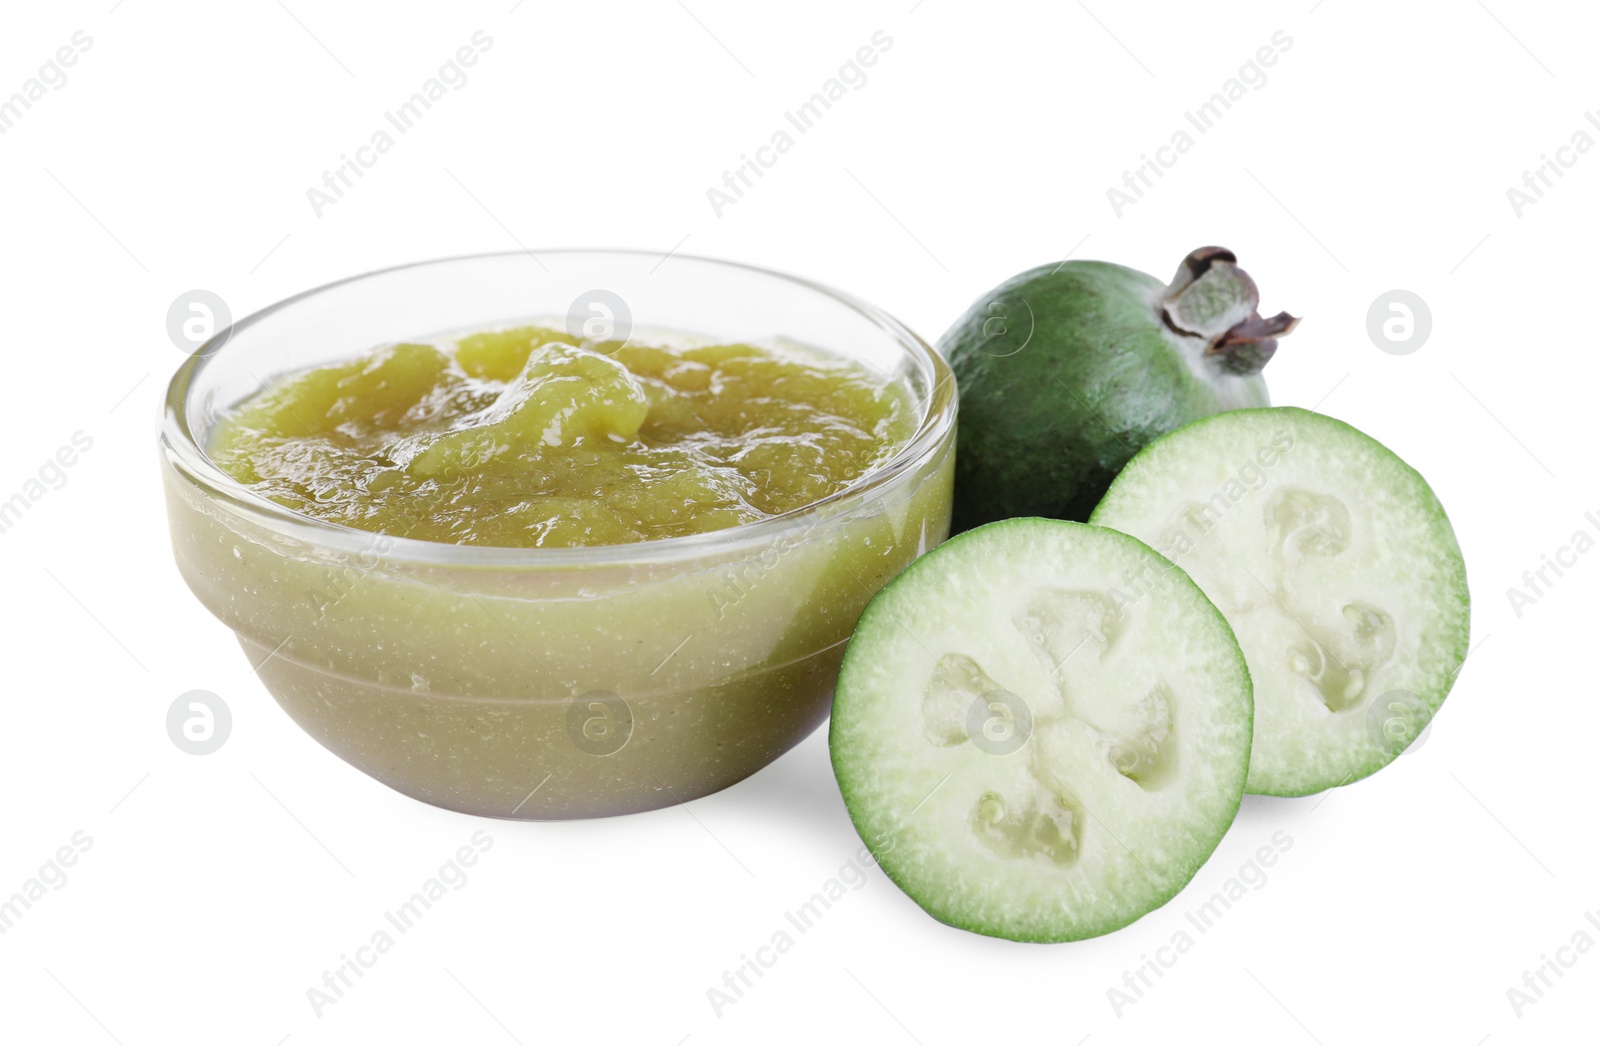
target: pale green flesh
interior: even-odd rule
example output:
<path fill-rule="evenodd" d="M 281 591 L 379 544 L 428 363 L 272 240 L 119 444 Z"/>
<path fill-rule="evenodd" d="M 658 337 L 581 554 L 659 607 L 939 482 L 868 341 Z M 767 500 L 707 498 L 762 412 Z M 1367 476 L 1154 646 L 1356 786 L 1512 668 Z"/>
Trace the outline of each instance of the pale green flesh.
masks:
<path fill-rule="evenodd" d="M 1122 927 L 1171 899 L 1211 853 L 1237 811 L 1247 771 L 1251 725 L 1250 678 L 1227 624 L 1193 583 L 1141 543 L 1101 527 L 1024 517 L 998 522 L 960 535 L 913 565 L 872 601 L 855 630 L 838 683 L 830 736 L 835 771 L 855 826 L 891 879 L 933 916 L 958 927 L 1015 940 L 1058 941 L 1094 936 Z"/>
<path fill-rule="evenodd" d="M 1383 446 L 1348 425 L 1305 410 L 1279 408 L 1230 412 L 1196 422 L 1152 444 L 1132 460 L 1092 516 L 1093 522 L 1137 536 L 1184 568 L 1228 618 L 1246 655 L 1255 689 L 1255 733 L 1248 788 L 1251 793 L 1300 796 L 1358 780 L 1389 764 L 1439 709 L 1467 652 L 1470 604 L 1461 553 L 1443 509 L 1421 476 Z"/>

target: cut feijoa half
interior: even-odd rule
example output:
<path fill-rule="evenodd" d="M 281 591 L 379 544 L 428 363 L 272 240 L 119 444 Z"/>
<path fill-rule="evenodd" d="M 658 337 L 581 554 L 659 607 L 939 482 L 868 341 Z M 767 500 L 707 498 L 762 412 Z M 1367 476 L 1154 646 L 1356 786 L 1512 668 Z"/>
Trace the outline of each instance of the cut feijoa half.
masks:
<path fill-rule="evenodd" d="M 1382 444 L 1343 422 L 1295 407 L 1231 411 L 1193 423 L 1149 445 L 1130 462 L 1093 514 L 1093 522 L 1137 536 L 1184 568 L 1228 618 L 1247 657 L 1255 692 L 1255 733 L 1248 791 L 1290 797 L 1313 793 L 1367 777 L 1399 756 L 1440 708 L 1468 651 L 1469 597 L 1462 553 L 1443 508 L 1423 477 Z"/>
<path fill-rule="evenodd" d="M 1129 924 L 1174 897 L 1212 852 L 1235 816 L 1246 780 L 1251 732 L 1251 685 L 1245 662 L 1226 621 L 1191 580 L 1141 542 L 1113 530 L 1057 520 L 1018 518 L 991 523 L 959 535 L 912 565 L 871 601 L 850 639 L 837 685 L 829 738 L 833 766 L 853 824 L 891 880 L 934 917 L 959 928 L 1019 941 L 1065 941 L 1097 936 Z"/>

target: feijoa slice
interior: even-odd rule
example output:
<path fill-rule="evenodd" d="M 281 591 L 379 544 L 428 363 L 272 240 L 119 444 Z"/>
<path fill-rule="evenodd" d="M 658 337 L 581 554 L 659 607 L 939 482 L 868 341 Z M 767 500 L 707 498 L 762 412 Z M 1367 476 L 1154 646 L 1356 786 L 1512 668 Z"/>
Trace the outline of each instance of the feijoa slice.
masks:
<path fill-rule="evenodd" d="M 1289 796 L 1313 793 L 1360 779 L 1389 764 L 1428 723 L 1446 698 L 1468 650 L 1470 612 L 1465 567 L 1450 521 L 1422 476 L 1379 442 L 1343 422 L 1295 407 L 1231 411 L 1198 421 L 1150 444 L 1129 463 L 1093 514 L 1094 522 L 1138 536 L 1185 569 L 1227 617 L 1240 641 L 1254 682 L 1256 710 L 1249 792 Z"/>
<path fill-rule="evenodd" d="M 1248 768 L 1252 711 L 1250 676 L 1228 624 L 1189 577 L 1137 540 L 1109 529 L 1058 520 L 1019 517 L 966 531 L 915 563 L 873 598 L 849 642 L 836 692 L 829 742 L 833 765 L 853 824 L 890 878 L 930 914 L 956 927 L 1020 941 L 1062 941 L 1097 936 L 1130 923 L 1174 897 L 1212 852 L 1237 812 Z"/>

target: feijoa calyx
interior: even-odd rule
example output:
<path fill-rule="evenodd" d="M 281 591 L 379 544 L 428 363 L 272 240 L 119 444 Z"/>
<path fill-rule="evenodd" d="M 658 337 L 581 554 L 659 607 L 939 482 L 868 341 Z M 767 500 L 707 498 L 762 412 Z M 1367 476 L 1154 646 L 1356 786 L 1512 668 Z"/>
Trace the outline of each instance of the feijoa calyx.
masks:
<path fill-rule="evenodd" d="M 1169 284 L 1122 265 L 1097 261 L 1071 261 L 1039 267 L 1014 277 L 975 301 L 942 338 L 939 346 L 955 373 L 960 395 L 954 531 L 1005 518 L 1034 515 L 1085 521 L 1116 475 L 1145 444 L 1185 424 L 1230 409 L 1269 405 L 1262 369 L 1298 319 L 1285 313 L 1262 317 L 1257 286 L 1226 248 L 1204 247 L 1187 256 Z"/>

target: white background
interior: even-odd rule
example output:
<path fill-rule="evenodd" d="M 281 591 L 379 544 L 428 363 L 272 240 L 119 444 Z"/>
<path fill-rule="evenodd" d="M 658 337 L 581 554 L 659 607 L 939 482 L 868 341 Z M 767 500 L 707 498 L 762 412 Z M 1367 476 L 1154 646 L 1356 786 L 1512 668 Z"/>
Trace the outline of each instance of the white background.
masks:
<path fill-rule="evenodd" d="M 1586 555 L 1519 617 L 1506 594 L 1600 509 L 1594 470 L 1594 247 L 1600 155 L 1583 154 L 1543 198 L 1517 215 L 1506 191 L 1577 132 L 1599 99 L 1592 49 L 1600 23 L 1587 5 L 1527 2 L 969 3 L 941 0 L 774 5 L 695 0 L 619 4 L 196 2 L 10 4 L 0 36 L 0 97 L 16 89 L 80 28 L 94 41 L 69 74 L 0 139 L 0 294 L 7 345 L 0 498 L 11 496 L 79 429 L 94 446 L 0 543 L 8 683 L 0 769 L 0 896 L 18 888 L 78 830 L 94 840 L 68 878 L 0 938 L 0 1039 L 91 1043 L 538 1042 L 1047 1042 L 1568 1043 L 1594 1036 L 1600 951 L 1585 954 L 1519 1017 L 1506 991 L 1573 938 L 1600 900 L 1595 820 L 1595 616 L 1600 554 Z M 181 357 L 164 332 L 168 304 L 193 287 L 220 292 L 238 317 L 328 280 L 404 261 L 519 246 L 621 245 L 728 257 L 809 275 L 880 304 L 932 339 L 972 300 L 1010 273 L 1070 254 L 1119 261 L 1166 277 L 1193 246 L 1229 245 L 1263 287 L 1263 308 L 1307 317 L 1268 369 L 1274 400 L 1331 412 L 1378 436 L 1424 472 L 1451 513 L 1470 567 L 1476 649 L 1425 743 L 1376 777 L 1321 798 L 1246 801 L 1235 826 L 1187 892 L 1127 930 L 1087 943 L 1032 947 L 974 936 L 931 921 L 876 870 L 720 1017 L 706 993 L 858 851 L 818 734 L 752 780 L 686 807 L 588 824 L 481 822 L 406 800 L 348 767 L 301 733 L 266 695 L 226 631 L 191 598 L 172 567 L 155 465 L 157 398 Z M 305 994 L 479 828 L 495 840 L 470 877 L 320 1018 Z M 480 28 L 494 40 L 483 60 L 343 198 L 317 218 L 305 193 Z M 705 192 L 881 28 L 894 46 L 746 197 L 717 216 Z M 1121 217 L 1105 194 L 1281 28 L 1294 41 L 1267 76 Z M 1116 1013 L 1107 995 L 1280 830 L 1294 841 L 1266 878 L 1135 1003 Z M 195 687 L 218 692 L 233 708 L 233 736 L 215 755 L 189 756 L 167 739 L 167 706 Z M 1395 287 L 1419 293 L 1432 309 L 1432 337 L 1411 356 L 1382 353 L 1366 333 L 1368 306 Z"/>

